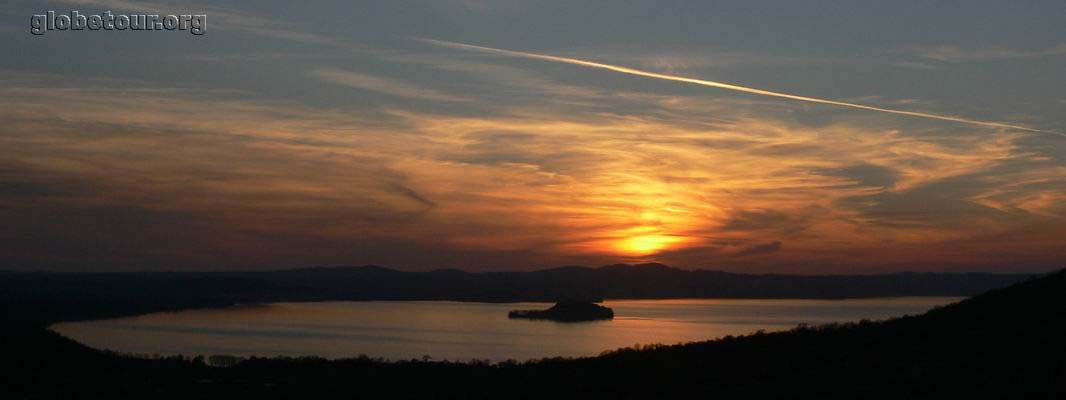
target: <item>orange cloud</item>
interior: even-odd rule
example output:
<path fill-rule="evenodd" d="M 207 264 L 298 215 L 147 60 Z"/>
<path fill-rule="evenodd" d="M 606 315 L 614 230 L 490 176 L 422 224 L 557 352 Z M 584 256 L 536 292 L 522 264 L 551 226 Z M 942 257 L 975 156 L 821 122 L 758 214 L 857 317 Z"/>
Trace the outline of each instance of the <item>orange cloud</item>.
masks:
<path fill-rule="evenodd" d="M 96 88 L 68 88 L 50 93 L 10 84 L 2 89 L 0 145 L 9 150 L 2 165 L 8 189 L 0 194 L 0 203 L 16 214 L 39 215 L 40 210 L 58 210 L 98 221 L 105 209 L 141 210 L 139 216 L 119 216 L 153 222 L 115 235 L 145 236 L 167 244 L 137 242 L 148 253 L 187 263 L 211 264 L 292 259 L 294 264 L 382 262 L 400 266 L 429 266 L 443 254 L 467 254 L 482 267 L 512 260 L 516 264 L 650 260 L 733 269 L 839 271 L 855 265 L 877 266 L 1015 261 L 1053 262 L 1063 230 L 1062 166 L 1019 149 L 1020 133 L 989 132 L 977 136 L 961 127 L 922 137 L 878 119 L 846 120 L 816 127 L 766 115 L 757 117 L 730 103 L 619 93 L 620 101 L 638 101 L 651 109 L 646 115 L 565 113 L 533 107 L 477 116 L 439 114 L 393 109 L 380 113 L 257 102 L 239 93 L 194 94 L 177 91 L 145 91 L 122 97 L 100 96 Z M 43 237 L 65 237 L 62 224 L 19 219 L 19 226 Z M 103 257 L 90 248 L 70 252 L 72 258 Z M 45 256 L 23 250 L 18 259 L 41 263 Z M 203 236 L 187 245 L 166 238 L 170 235 Z M 1041 166 L 1030 170 L 1003 169 L 1022 164 Z M 709 109 L 730 119 L 707 119 Z"/>

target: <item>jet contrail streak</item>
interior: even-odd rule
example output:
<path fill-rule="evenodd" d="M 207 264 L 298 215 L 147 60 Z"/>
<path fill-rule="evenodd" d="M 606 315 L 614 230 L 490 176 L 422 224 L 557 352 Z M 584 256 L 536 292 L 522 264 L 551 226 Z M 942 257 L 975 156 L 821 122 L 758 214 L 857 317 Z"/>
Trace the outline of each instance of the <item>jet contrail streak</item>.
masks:
<path fill-rule="evenodd" d="M 759 89 L 706 80 L 657 73 L 621 66 L 600 63 L 571 58 L 508 50 L 439 40 L 422 38 L 414 39 L 439 46 L 463 50 L 495 54 L 513 57 L 532 59 L 571 64 L 590 68 L 603 69 L 626 74 L 651 78 L 694 84 L 748 93 L 814 103 L 826 104 L 915 117 L 934 119 L 982 126 L 1013 129 L 1032 132 L 1049 133 L 1066 136 L 1062 133 L 1042 130 L 1015 125 L 974 120 L 934 114 L 877 107 L 865 105 L 802 96 Z"/>

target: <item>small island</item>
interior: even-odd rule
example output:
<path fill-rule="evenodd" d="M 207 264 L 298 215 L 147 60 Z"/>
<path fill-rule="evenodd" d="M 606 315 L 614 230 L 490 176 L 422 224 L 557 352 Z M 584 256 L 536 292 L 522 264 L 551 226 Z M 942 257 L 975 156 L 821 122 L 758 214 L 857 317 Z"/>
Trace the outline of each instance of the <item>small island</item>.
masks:
<path fill-rule="evenodd" d="M 527 319 L 550 320 L 560 322 L 577 322 L 601 320 L 611 320 L 614 316 L 613 309 L 590 302 L 576 301 L 560 301 L 550 308 L 546 310 L 514 310 L 509 312 L 508 317 L 514 319 Z"/>

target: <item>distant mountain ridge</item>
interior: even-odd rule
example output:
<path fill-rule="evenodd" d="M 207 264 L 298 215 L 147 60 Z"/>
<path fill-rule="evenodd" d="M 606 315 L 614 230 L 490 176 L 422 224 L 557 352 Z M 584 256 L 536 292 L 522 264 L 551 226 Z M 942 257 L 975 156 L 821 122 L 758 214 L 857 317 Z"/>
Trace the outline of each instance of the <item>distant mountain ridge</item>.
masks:
<path fill-rule="evenodd" d="M 418 272 L 401 271 L 378 266 L 318 267 L 272 271 L 246 272 L 8 273 L 0 274 L 0 304 L 7 318 L 32 318 L 36 315 L 68 316 L 72 318 L 86 318 L 85 310 L 93 310 L 90 316 L 101 317 L 128 315 L 144 312 L 220 306 L 241 303 L 297 301 L 439 300 L 493 302 L 539 301 L 552 302 L 565 298 L 610 299 L 710 298 L 787 298 L 832 299 L 906 296 L 969 296 L 1021 281 L 1031 276 L 1026 274 L 955 273 L 902 273 L 879 275 L 838 275 L 814 276 L 769 274 L 759 275 L 703 270 L 682 270 L 659 264 L 616 264 L 595 268 L 571 266 L 526 272 L 465 272 L 453 269 Z"/>
<path fill-rule="evenodd" d="M 311 268 L 262 273 L 285 277 L 324 289 L 329 286 L 351 295 L 371 295 L 400 300 L 408 298 L 477 301 L 552 301 L 573 296 L 604 299 L 675 298 L 797 298 L 828 299 L 909 296 L 969 296 L 1026 279 L 1032 274 L 956 273 L 926 273 L 908 272 L 874 275 L 821 275 L 743 274 L 712 270 L 684 270 L 657 263 L 643 264 L 615 264 L 598 267 L 566 266 L 526 272 L 467 272 L 456 269 L 442 269 L 425 272 L 401 271 L 378 266 Z M 404 291 L 390 294 L 383 288 L 365 287 L 367 282 L 385 282 L 399 284 Z M 319 272 L 341 280 L 321 286 L 314 274 L 304 274 L 305 270 Z"/>

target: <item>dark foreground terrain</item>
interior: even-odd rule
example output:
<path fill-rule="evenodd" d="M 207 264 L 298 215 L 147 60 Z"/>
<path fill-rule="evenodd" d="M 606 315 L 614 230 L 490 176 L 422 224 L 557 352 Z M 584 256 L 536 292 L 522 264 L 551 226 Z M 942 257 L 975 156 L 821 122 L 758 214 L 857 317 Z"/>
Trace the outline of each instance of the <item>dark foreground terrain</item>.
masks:
<path fill-rule="evenodd" d="M 390 363 L 366 358 L 332 361 L 317 359 L 252 359 L 228 368 L 208 367 L 198 360 L 178 358 L 151 360 L 122 357 L 92 350 L 47 331 L 43 326 L 61 318 L 88 318 L 122 309 L 122 313 L 144 311 L 107 305 L 113 298 L 106 296 L 79 308 L 77 315 L 52 308 L 55 304 L 34 305 L 8 291 L 8 308 L 17 303 L 38 311 L 53 310 L 52 314 L 32 314 L 8 309 L 4 312 L 1 398 L 194 398 L 364 398 L 375 395 L 405 398 L 565 398 L 576 396 L 600 398 L 882 398 L 886 399 L 1005 398 L 1066 399 L 1066 272 L 1058 272 L 990 292 L 921 315 L 876 322 L 798 328 L 787 332 L 743 336 L 690 344 L 618 351 L 593 358 L 497 364 L 407 361 Z M 204 306 L 203 299 L 172 307 Z"/>

